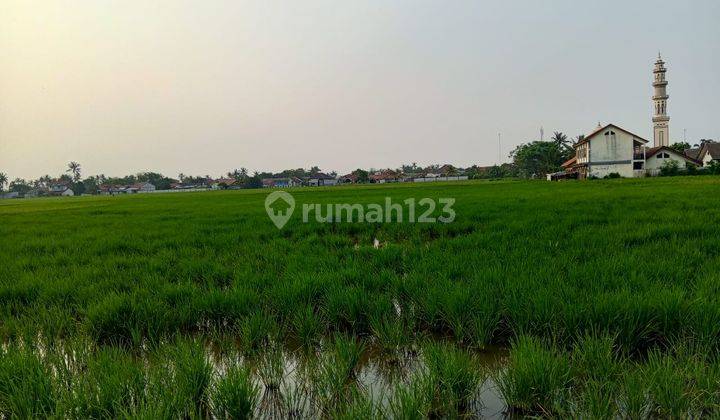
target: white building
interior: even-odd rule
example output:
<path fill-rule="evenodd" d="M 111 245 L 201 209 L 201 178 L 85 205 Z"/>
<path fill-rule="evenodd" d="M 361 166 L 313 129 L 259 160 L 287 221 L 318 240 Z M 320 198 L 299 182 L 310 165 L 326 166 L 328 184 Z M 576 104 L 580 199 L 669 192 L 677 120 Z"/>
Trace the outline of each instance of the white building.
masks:
<path fill-rule="evenodd" d="M 684 154 L 665 146 L 657 147 L 646 149 L 645 171 L 650 175 L 657 175 L 660 173 L 660 169 L 669 161 L 676 161 L 679 169 L 685 169 L 689 166 L 702 166 L 701 162 L 695 160 Z"/>
<path fill-rule="evenodd" d="M 55 184 L 57 185 L 52 185 L 49 190 L 49 194 L 53 196 L 74 196 L 74 192 L 73 191 L 68 185 L 64 184 Z"/>
<path fill-rule="evenodd" d="M 575 145 L 576 156 L 565 164 L 577 171 L 579 178 L 597 177 L 601 178 L 611 174 L 616 173 L 623 177 L 631 177 L 636 176 L 636 171 L 643 171 L 645 158 L 644 151 L 644 146 L 648 141 L 639 136 L 612 124 L 603 126 L 599 125 L 597 129 Z"/>

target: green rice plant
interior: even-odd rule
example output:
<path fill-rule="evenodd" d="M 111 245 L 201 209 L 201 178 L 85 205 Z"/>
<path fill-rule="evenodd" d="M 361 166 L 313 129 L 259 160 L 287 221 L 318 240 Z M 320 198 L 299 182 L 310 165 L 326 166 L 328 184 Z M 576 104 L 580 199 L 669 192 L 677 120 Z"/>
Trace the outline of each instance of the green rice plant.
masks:
<path fill-rule="evenodd" d="M 507 367 L 496 379 L 499 389 L 509 408 L 520 413 L 539 414 L 552 414 L 556 409 L 556 402 L 563 397 L 570 385 L 570 364 L 566 356 L 548 349 L 536 338 L 524 336 L 519 338 L 513 343 Z"/>
<path fill-rule="evenodd" d="M 582 381 L 613 382 L 620 368 L 616 354 L 614 337 L 606 335 L 587 332 L 577 340 L 572 349 L 571 362 L 573 375 Z"/>
<path fill-rule="evenodd" d="M 85 353 L 81 358 L 78 365 L 72 365 L 60 368 L 62 362 L 54 363 L 58 373 L 65 376 L 67 385 L 63 391 L 62 410 L 66 416 L 85 418 L 116 418 L 126 411 L 135 409 L 146 398 L 145 391 L 146 376 L 141 363 L 124 349 L 113 347 L 103 348 L 91 353 L 86 349 L 80 348 L 86 343 L 80 343 L 70 349 L 74 354 Z M 61 354 L 55 357 L 68 357 Z"/>
<path fill-rule="evenodd" d="M 308 350 L 316 347 L 320 342 L 321 336 L 324 330 L 324 326 L 320 317 L 313 309 L 311 306 L 306 306 L 302 308 L 295 314 L 292 325 L 294 331 L 294 335 L 304 349 Z"/>
<path fill-rule="evenodd" d="M 401 383 L 396 385 L 393 390 L 392 397 L 388 402 L 387 413 L 391 418 L 398 420 L 421 420 L 429 417 L 432 407 L 432 385 L 429 376 L 426 372 L 413 375 L 408 384 Z"/>
<path fill-rule="evenodd" d="M 370 321 L 370 327 L 374 338 L 382 350 L 388 353 L 395 353 L 411 344 L 411 336 L 412 330 L 405 325 L 403 318 L 396 317 L 392 318 L 373 316 Z"/>
<path fill-rule="evenodd" d="M 284 380 L 285 357 L 281 349 L 274 345 L 267 347 L 261 356 L 257 364 L 257 374 L 266 389 L 275 390 L 279 390 Z"/>
<path fill-rule="evenodd" d="M 38 356 L 26 348 L 20 348 L 13 346 L 6 349 L 0 350 L 0 417 L 7 418 L 43 418 L 50 417 L 54 414 L 56 407 L 56 397 L 57 393 L 54 386 L 51 371 Z"/>
<path fill-rule="evenodd" d="M 622 367 L 624 371 L 620 385 L 619 410 L 627 418 L 647 418 L 650 413 L 650 404 L 648 392 L 648 382 L 647 378 L 643 372 L 632 365 L 626 365 Z"/>
<path fill-rule="evenodd" d="M 462 412 L 467 408 L 468 404 L 475 396 L 482 379 L 480 368 L 477 363 L 470 354 L 451 345 L 431 342 L 424 345 L 422 349 L 424 365 L 427 370 L 427 378 L 431 395 L 431 408 L 437 415 L 444 416 Z"/>
<path fill-rule="evenodd" d="M 159 355 L 165 363 L 154 370 L 152 380 L 157 388 L 157 400 L 150 402 L 161 407 L 165 406 L 175 416 L 193 416 L 202 415 L 208 411 L 211 384 L 213 372 L 201 342 L 178 339 L 173 345 L 160 351 Z"/>
<path fill-rule="evenodd" d="M 577 413 L 577 417 L 593 419 L 606 419 L 615 417 L 619 412 L 616 396 L 616 384 L 612 382 L 592 380 L 584 384 L 580 392 L 579 403 L 579 413 Z"/>
<path fill-rule="evenodd" d="M 334 412 L 349 402 L 357 385 L 356 380 L 360 363 L 365 347 L 363 342 L 352 338 L 337 335 L 324 355 L 321 356 L 320 364 L 313 374 L 312 380 L 319 411 L 326 413 Z"/>
<path fill-rule="evenodd" d="M 348 402 L 341 407 L 341 409 L 331 417 L 340 420 L 372 420 L 384 418 L 380 407 L 371 396 L 357 389 L 353 389 Z"/>
<path fill-rule="evenodd" d="M 245 351 L 251 354 L 256 354 L 275 341 L 278 335 L 278 326 L 271 316 L 262 312 L 255 312 L 243 320 L 240 331 L 241 335 L 241 342 Z"/>
<path fill-rule="evenodd" d="M 676 361 L 670 356 L 661 354 L 656 351 L 652 351 L 648 357 L 647 364 L 642 368 L 649 385 L 649 391 L 652 411 L 659 416 L 677 418 L 688 417 L 691 406 L 691 402 L 688 397 L 687 380 L 684 370 L 682 366 L 678 366 Z"/>
<path fill-rule="evenodd" d="M 253 381 L 250 370 L 236 365 L 234 365 L 227 369 L 223 376 L 217 379 L 212 391 L 212 413 L 216 418 L 225 419 L 242 420 L 251 418 L 256 409 L 259 396 L 259 388 Z"/>

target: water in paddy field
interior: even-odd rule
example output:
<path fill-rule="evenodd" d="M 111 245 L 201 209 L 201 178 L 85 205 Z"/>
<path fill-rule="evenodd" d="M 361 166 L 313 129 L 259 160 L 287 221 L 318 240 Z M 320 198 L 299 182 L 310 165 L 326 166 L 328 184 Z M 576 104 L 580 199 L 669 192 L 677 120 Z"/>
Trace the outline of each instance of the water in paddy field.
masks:
<path fill-rule="evenodd" d="M 236 363 L 252 367 L 253 379 L 260 389 L 256 417 L 264 419 L 302 418 L 316 418 L 333 414 L 322 408 L 322 390 L 316 378 L 322 367 L 323 361 L 328 355 L 320 351 L 309 354 L 299 351 L 282 350 L 268 352 L 249 357 L 231 353 L 222 354 L 216 351 L 210 351 L 210 360 L 217 374 L 222 375 L 229 365 Z M 413 350 L 392 354 L 370 347 L 364 351 L 351 384 L 364 395 L 370 397 L 374 404 L 386 410 L 398 386 L 409 386 L 415 378 L 414 374 L 425 368 L 420 352 Z M 463 418 L 486 418 L 491 419 L 508 418 L 507 408 L 493 378 L 504 366 L 508 353 L 506 348 L 491 347 L 474 354 L 477 362 L 477 368 L 482 374 L 474 396 L 462 414 Z"/>

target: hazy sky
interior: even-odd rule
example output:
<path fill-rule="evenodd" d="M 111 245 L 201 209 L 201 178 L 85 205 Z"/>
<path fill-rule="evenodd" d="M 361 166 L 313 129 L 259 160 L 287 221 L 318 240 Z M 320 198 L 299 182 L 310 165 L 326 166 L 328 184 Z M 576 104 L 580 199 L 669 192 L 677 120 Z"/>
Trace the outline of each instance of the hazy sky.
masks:
<path fill-rule="evenodd" d="M 502 158 L 518 143 L 537 139 L 542 125 L 547 139 L 555 129 L 573 136 L 589 131 L 599 122 L 613 122 L 651 140 L 651 69 L 659 49 L 668 64 L 671 139 L 680 141 L 686 128 L 688 140 L 720 137 L 720 1 L 484 1 L 302 0 L 212 1 L 0 0 L 0 169 L 12 178 L 60 174 L 71 159 L 82 163 L 85 174 L 121 175 L 145 170 L 215 176 L 243 166 L 253 171 L 315 166 L 344 173 L 357 167 L 397 167 L 404 162 L 493 165 L 498 159 L 497 132 L 502 132 Z"/>

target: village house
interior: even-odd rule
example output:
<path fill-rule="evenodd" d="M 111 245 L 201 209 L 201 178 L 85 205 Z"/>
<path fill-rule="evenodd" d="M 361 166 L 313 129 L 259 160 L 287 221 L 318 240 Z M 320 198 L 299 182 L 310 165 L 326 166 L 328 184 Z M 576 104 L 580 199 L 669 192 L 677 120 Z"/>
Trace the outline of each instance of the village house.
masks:
<path fill-rule="evenodd" d="M 215 190 L 222 189 L 237 189 L 241 188 L 241 183 L 234 178 L 220 178 L 211 182 L 211 188 Z"/>
<path fill-rule="evenodd" d="M 101 195 L 111 195 L 128 194 L 145 193 L 155 191 L 156 189 L 155 185 L 148 182 L 142 182 L 128 185 L 112 185 L 104 184 L 98 187 L 98 190 Z"/>
<path fill-rule="evenodd" d="M 284 188 L 301 186 L 303 181 L 296 177 L 283 177 L 281 178 L 266 178 L 262 179 L 262 183 L 264 188 Z"/>
<path fill-rule="evenodd" d="M 720 143 L 705 143 L 699 150 L 697 159 L 706 167 L 713 163 L 720 163 Z"/>
<path fill-rule="evenodd" d="M 702 166 L 701 162 L 675 150 L 666 146 L 660 146 L 646 149 L 645 154 L 645 164 L 644 169 L 647 174 L 654 176 L 659 174 L 661 169 L 667 162 L 672 161 L 677 162 L 679 168 L 684 169 L 691 165 L 697 167 Z"/>
<path fill-rule="evenodd" d="M 307 185 L 312 186 L 331 186 L 336 185 L 338 180 L 334 177 L 324 173 L 320 172 L 315 174 L 310 175 L 307 179 Z"/>
<path fill-rule="evenodd" d="M 70 189 L 69 185 L 62 183 L 58 183 L 60 184 L 55 184 L 50 186 L 48 193 L 52 196 L 73 196 L 75 195 L 72 189 Z"/>
<path fill-rule="evenodd" d="M 400 173 L 390 169 L 378 171 L 368 176 L 371 183 L 383 183 L 398 182 L 402 177 Z"/>
<path fill-rule="evenodd" d="M 340 177 L 339 176 L 338 183 L 342 184 L 357 183 L 359 178 L 357 174 L 353 173 L 349 173 Z"/>

